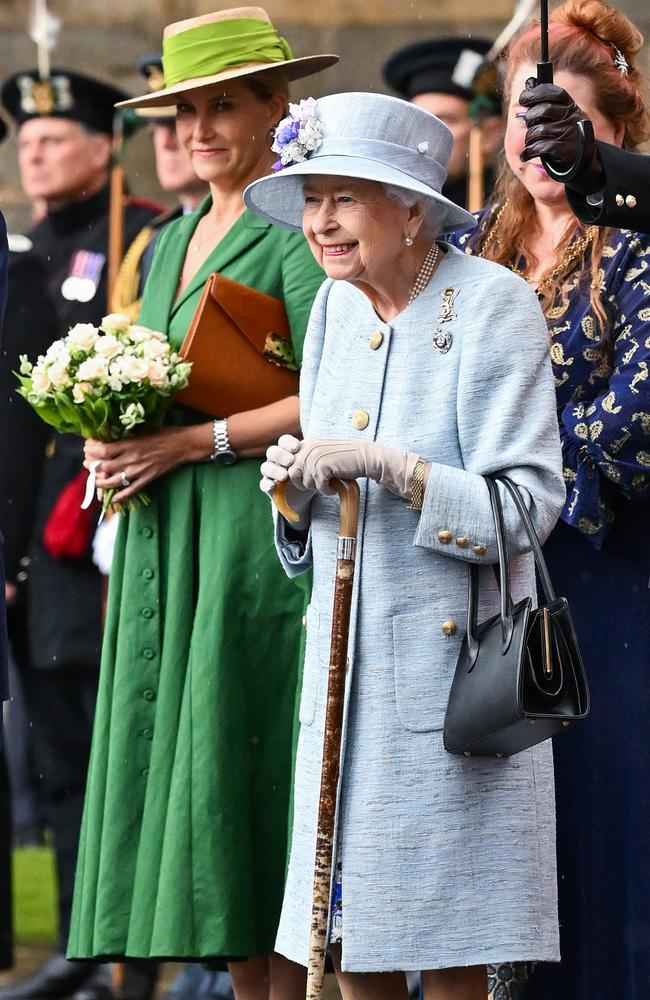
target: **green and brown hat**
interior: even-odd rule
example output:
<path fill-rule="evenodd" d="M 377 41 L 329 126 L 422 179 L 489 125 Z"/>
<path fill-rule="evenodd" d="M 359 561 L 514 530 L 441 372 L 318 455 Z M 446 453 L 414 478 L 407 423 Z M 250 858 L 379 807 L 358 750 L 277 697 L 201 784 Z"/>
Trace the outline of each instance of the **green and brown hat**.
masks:
<path fill-rule="evenodd" d="M 286 40 L 279 35 L 265 10 L 260 7 L 240 7 L 207 14 L 168 25 L 164 30 L 162 59 L 164 86 L 156 92 L 122 102 L 117 106 L 144 108 L 169 105 L 174 102 L 175 96 L 235 78 L 281 69 L 289 82 L 313 74 L 334 64 L 339 59 L 336 55 L 326 54 L 294 58 Z"/>

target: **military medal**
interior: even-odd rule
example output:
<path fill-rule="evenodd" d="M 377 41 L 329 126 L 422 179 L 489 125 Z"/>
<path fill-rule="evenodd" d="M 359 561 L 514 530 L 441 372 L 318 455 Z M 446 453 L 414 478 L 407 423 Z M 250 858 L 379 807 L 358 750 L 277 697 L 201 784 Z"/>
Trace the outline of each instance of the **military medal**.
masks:
<path fill-rule="evenodd" d="M 61 294 L 68 301 L 90 302 L 96 293 L 106 259 L 106 254 L 81 251 L 76 252 L 72 258 L 68 275 L 61 285 Z"/>

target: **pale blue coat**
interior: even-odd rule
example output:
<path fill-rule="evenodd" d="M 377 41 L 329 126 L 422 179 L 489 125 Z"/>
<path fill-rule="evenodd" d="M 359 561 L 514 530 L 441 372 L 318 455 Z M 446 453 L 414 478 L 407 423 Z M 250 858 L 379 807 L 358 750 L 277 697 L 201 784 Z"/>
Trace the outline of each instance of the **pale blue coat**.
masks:
<path fill-rule="evenodd" d="M 501 961 L 558 959 L 553 771 L 550 742 L 503 760 L 448 755 L 442 744 L 442 728 L 450 685 L 466 622 L 468 563 L 483 563 L 481 620 L 499 609 L 491 562 L 496 562 L 496 541 L 483 474 L 503 469 L 525 489 L 540 538 L 546 538 L 562 509 L 564 490 L 547 327 L 533 291 L 523 280 L 497 265 L 450 249 L 426 290 L 391 323 L 380 322 L 365 295 L 348 283 L 326 281 L 315 302 L 305 343 L 301 385 L 302 424 L 305 436 L 376 440 L 415 451 L 433 463 L 421 514 L 373 482 L 361 481 L 360 528 L 350 641 L 338 823 L 343 892 L 343 969 L 349 971 L 419 970 Z M 315 497 L 309 538 L 288 540 L 283 519 L 275 519 L 278 551 L 289 576 L 314 567 L 313 597 L 307 615 L 307 643 L 296 772 L 293 842 L 277 949 L 291 959 L 306 965 L 338 517 L 338 498 Z M 513 559 L 514 598 L 536 593 L 532 555 Z M 503 496 L 511 552 L 525 551 L 525 537 L 509 497 Z M 438 323 L 444 289 L 455 288 L 454 319 Z M 446 353 L 433 343 L 437 330 L 452 341 Z M 356 429 L 361 410 L 370 417 L 366 429 Z M 444 635 L 442 624 L 457 622 L 456 635 Z M 373 349 L 370 336 L 381 332 L 382 343 Z"/>

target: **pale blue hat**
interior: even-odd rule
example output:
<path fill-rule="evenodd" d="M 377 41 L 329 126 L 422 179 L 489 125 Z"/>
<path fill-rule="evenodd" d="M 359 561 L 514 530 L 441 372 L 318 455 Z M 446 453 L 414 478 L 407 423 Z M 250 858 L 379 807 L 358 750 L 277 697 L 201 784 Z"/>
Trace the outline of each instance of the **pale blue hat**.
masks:
<path fill-rule="evenodd" d="M 290 229 L 302 230 L 304 177 L 311 175 L 340 176 L 370 180 L 394 186 L 416 194 L 428 215 L 435 216 L 441 232 L 476 226 L 476 218 L 441 194 L 453 143 L 452 133 L 442 121 L 421 108 L 395 97 L 360 92 L 339 94 L 289 105 L 291 113 L 278 127 L 273 148 L 281 155 L 273 174 L 253 182 L 244 192 L 244 201 L 250 210 L 268 221 Z"/>

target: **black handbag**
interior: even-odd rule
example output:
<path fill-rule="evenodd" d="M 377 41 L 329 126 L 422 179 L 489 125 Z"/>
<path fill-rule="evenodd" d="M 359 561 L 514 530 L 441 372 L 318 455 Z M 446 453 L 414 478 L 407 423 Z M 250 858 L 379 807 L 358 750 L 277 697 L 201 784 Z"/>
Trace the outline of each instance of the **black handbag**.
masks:
<path fill-rule="evenodd" d="M 443 735 L 445 750 L 456 754 L 504 757 L 521 751 L 554 736 L 588 714 L 590 702 L 588 686 L 567 600 L 555 595 L 534 525 L 516 484 L 505 476 L 486 477 L 495 522 L 499 565 L 500 612 L 481 624 L 477 624 L 479 589 L 479 565 L 470 564 L 467 633 L 463 640 L 448 701 Z M 545 600 L 535 609 L 530 596 L 513 605 L 510 587 L 509 564 L 502 506 L 496 481 L 501 481 L 511 495 L 529 538 Z"/>

